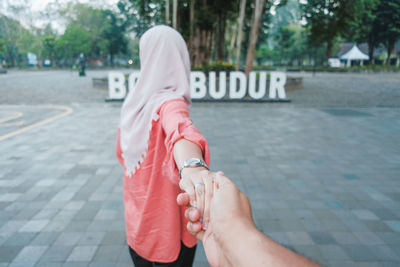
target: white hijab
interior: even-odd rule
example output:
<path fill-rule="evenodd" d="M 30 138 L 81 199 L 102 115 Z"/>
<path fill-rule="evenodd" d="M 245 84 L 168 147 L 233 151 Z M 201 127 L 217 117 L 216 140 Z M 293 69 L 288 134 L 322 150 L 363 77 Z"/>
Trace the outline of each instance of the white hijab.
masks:
<path fill-rule="evenodd" d="M 162 25 L 153 27 L 144 33 L 140 40 L 140 60 L 141 66 L 139 79 L 134 90 L 131 90 L 124 101 L 121 111 L 120 128 L 120 135 L 122 154 L 126 169 L 126 175 L 130 177 L 135 173 L 144 159 L 148 145 L 149 138 L 152 127 L 152 122 L 158 120 L 157 109 L 166 101 L 172 99 L 184 99 L 191 105 L 189 85 L 190 69 L 190 65 L 189 54 L 184 40 L 180 34 L 172 28 L 167 26 Z"/>

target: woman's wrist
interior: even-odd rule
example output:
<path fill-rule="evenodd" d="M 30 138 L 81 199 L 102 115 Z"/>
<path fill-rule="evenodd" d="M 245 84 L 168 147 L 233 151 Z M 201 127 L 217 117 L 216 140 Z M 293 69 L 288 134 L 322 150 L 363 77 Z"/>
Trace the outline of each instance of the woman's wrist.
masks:
<path fill-rule="evenodd" d="M 196 166 L 194 167 L 190 167 L 184 168 L 181 172 L 181 178 L 184 179 L 187 177 L 190 177 L 194 175 L 208 175 L 209 172 L 205 167 L 201 166 Z"/>

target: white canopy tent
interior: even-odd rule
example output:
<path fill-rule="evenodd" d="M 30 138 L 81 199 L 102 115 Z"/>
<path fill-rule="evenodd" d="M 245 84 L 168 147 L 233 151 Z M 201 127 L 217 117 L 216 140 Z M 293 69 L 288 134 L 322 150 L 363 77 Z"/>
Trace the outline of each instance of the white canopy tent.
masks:
<path fill-rule="evenodd" d="M 341 60 L 346 60 L 347 64 L 345 65 L 350 66 L 351 64 L 351 60 L 360 60 L 362 65 L 362 61 L 365 60 L 369 60 L 369 56 L 360 51 L 358 47 L 355 44 L 350 50 L 341 56 L 340 57 Z"/>

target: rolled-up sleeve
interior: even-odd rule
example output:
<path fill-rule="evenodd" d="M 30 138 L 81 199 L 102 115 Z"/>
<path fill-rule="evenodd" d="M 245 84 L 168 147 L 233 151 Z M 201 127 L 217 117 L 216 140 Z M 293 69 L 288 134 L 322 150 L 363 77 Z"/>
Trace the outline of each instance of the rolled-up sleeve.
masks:
<path fill-rule="evenodd" d="M 201 134 L 199 130 L 193 125 L 192 121 L 189 117 L 189 112 L 188 105 L 185 100 L 181 99 L 168 100 L 163 104 L 160 110 L 160 118 L 162 127 L 166 136 L 165 140 L 165 144 L 167 151 L 167 161 L 172 171 L 178 173 L 178 170 L 173 157 L 173 147 L 176 142 L 183 138 L 199 146 L 202 152 L 206 164 L 209 165 L 210 157 L 208 144 L 205 138 Z"/>

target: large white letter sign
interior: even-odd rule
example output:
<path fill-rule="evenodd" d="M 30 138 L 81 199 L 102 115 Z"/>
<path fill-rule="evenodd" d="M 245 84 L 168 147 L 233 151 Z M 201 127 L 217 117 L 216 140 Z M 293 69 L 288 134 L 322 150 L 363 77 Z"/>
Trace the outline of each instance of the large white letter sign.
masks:
<path fill-rule="evenodd" d="M 136 85 L 140 75 L 140 72 L 134 72 L 130 74 L 128 80 L 128 87 L 129 91 L 133 91 Z"/>
<path fill-rule="evenodd" d="M 270 75 L 270 81 L 269 94 L 269 98 L 274 99 L 276 98 L 276 92 L 278 92 L 278 98 L 281 99 L 285 99 L 286 97 L 284 86 L 286 82 L 286 77 L 285 73 L 281 72 L 271 72 Z"/>
<path fill-rule="evenodd" d="M 247 80 L 245 75 L 243 72 L 235 71 L 234 72 L 230 72 L 230 80 L 229 95 L 231 99 L 239 99 L 243 98 L 246 94 L 246 84 Z M 239 88 L 237 88 L 237 80 L 239 80 Z"/>
<path fill-rule="evenodd" d="M 111 99 L 122 99 L 126 96 L 127 90 L 125 84 L 125 78 L 123 73 L 117 72 L 109 72 L 108 77 L 109 97 Z"/>
<path fill-rule="evenodd" d="M 214 99 L 220 99 L 224 97 L 226 93 L 226 72 L 221 71 L 219 74 L 219 87 L 217 92 L 216 85 L 216 73 L 214 72 L 209 72 L 209 92 L 210 96 Z"/>
<path fill-rule="evenodd" d="M 192 71 L 190 75 L 190 90 L 191 98 L 196 99 L 200 99 L 206 96 L 207 91 L 206 88 L 206 77 L 204 73 L 199 71 Z"/>
<path fill-rule="evenodd" d="M 267 73 L 264 71 L 259 72 L 259 86 L 257 91 L 256 86 L 256 73 L 255 71 L 251 71 L 249 77 L 249 95 L 254 99 L 260 99 L 264 97 L 266 92 L 266 87 Z"/>

